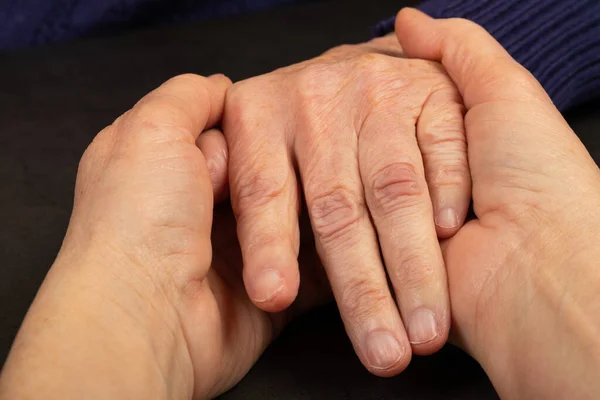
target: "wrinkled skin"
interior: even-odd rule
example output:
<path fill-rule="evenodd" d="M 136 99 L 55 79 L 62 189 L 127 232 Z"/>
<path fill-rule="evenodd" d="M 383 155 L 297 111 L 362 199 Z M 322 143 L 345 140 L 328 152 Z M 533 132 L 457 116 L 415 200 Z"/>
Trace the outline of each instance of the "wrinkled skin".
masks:
<path fill-rule="evenodd" d="M 459 229 L 465 218 L 470 198 L 470 181 L 461 96 L 439 63 L 405 58 L 394 35 L 363 44 L 342 46 L 314 59 L 235 84 L 228 92 L 223 127 L 229 148 L 231 201 L 238 221 L 238 233 L 244 261 L 244 279 L 249 295 L 259 308 L 269 311 L 281 311 L 294 300 L 301 276 L 298 272 L 298 209 L 305 199 L 320 257 L 323 262 L 349 336 L 363 364 L 372 372 L 383 377 L 397 374 L 407 366 L 413 352 L 430 355 L 446 343 L 450 324 L 450 315 L 446 273 L 437 237 L 450 237 Z"/>

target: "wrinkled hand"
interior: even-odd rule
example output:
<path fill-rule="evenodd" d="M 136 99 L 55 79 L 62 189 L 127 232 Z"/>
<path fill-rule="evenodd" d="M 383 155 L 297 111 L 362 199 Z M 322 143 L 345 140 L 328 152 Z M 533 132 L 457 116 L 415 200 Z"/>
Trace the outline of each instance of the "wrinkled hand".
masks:
<path fill-rule="evenodd" d="M 2 378 L 0 398 L 29 398 L 25 391 L 36 396 L 44 392 L 51 398 L 71 398 L 91 396 L 95 398 L 145 398 L 149 391 L 152 398 L 209 398 L 225 391 L 241 379 L 294 312 L 301 312 L 327 296 L 326 280 L 313 273 L 319 265 L 315 251 L 304 252 L 301 258 L 305 280 L 299 301 L 285 314 L 269 315 L 255 307 L 248 298 L 242 282 L 241 259 L 233 215 L 227 203 L 216 210 L 213 228 L 213 183 L 217 196 L 224 191 L 223 169 L 219 169 L 212 182 L 201 147 L 212 164 L 227 160 L 224 141 L 218 131 L 213 130 L 198 137 L 205 129 L 219 122 L 229 80 L 219 75 L 206 79 L 192 74 L 172 79 L 145 97 L 129 111 L 100 133 L 86 151 L 81 161 L 77 181 L 73 214 L 63 246 L 31 309 L 16 341 Z M 309 229 L 306 248 L 314 247 Z"/>
<path fill-rule="evenodd" d="M 315 59 L 235 84 L 228 92 L 224 120 L 224 131 L 230 150 L 230 190 L 244 262 L 244 280 L 250 297 L 259 308 L 269 311 L 281 311 L 295 299 L 299 282 L 297 258 L 299 241 L 298 218 L 303 193 L 315 235 L 317 248 L 328 274 L 346 329 L 362 362 L 375 374 L 389 376 L 400 372 L 410 360 L 412 350 L 419 354 L 433 353 L 445 343 L 450 323 L 446 274 L 437 237 L 449 237 L 460 227 L 465 217 L 470 199 L 470 183 L 463 126 L 463 107 L 461 98 L 440 64 L 425 61 L 405 59 L 394 36 L 359 45 L 336 48 Z M 388 286 L 386 270 L 395 291 L 392 295 Z"/>
<path fill-rule="evenodd" d="M 597 266 L 600 249 L 597 241 L 600 222 L 600 174 L 589 154 L 534 77 L 522 67 L 481 27 L 465 20 L 434 20 L 417 11 L 408 9 L 399 13 L 396 24 L 397 35 L 408 56 L 441 61 L 463 95 L 467 110 L 465 124 L 469 148 L 469 160 L 473 182 L 473 200 L 476 219 L 469 222 L 443 245 L 450 290 L 454 326 L 461 343 L 483 365 L 503 398 L 549 399 L 578 398 L 597 398 L 600 391 L 597 375 L 600 364 L 598 288 L 600 273 Z"/>

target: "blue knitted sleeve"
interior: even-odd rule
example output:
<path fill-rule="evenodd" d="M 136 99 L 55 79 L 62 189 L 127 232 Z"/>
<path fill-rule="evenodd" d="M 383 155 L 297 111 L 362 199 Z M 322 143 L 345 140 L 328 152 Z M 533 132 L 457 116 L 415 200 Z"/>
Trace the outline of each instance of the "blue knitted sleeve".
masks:
<path fill-rule="evenodd" d="M 513 57 L 536 76 L 561 111 L 594 98 L 600 97 L 600 0 L 426 0 L 418 8 L 433 17 L 440 18 L 460 17 L 471 20 L 481 25 L 501 43 Z M 379 36 L 393 31 L 395 18 L 390 18 L 377 25 L 376 32 Z"/>

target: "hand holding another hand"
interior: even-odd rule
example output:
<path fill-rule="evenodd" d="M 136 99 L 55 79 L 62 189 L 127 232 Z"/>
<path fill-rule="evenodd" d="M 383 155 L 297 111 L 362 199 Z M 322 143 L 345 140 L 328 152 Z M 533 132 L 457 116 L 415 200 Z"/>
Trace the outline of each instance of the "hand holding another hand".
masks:
<path fill-rule="evenodd" d="M 600 249 L 597 241 L 600 223 L 600 176 L 598 168 L 585 148 L 532 75 L 522 67 L 481 27 L 465 20 L 434 20 L 417 11 L 408 9 L 401 12 L 396 20 L 396 33 L 407 55 L 441 62 L 463 96 L 466 107 L 465 126 L 469 148 L 469 161 L 473 183 L 473 205 L 477 219 L 469 222 L 443 244 L 452 305 L 453 327 L 462 344 L 484 367 L 503 398 L 549 399 L 580 398 L 597 398 L 600 391 L 597 375 L 600 368 L 600 309 L 597 298 L 600 287 L 600 271 L 597 265 Z"/>
<path fill-rule="evenodd" d="M 231 82 L 223 76 L 205 78 L 194 75 L 184 75 L 172 79 L 146 96 L 130 110 L 101 132 L 85 152 L 79 167 L 72 218 L 61 250 L 26 317 L 0 378 L 0 399 L 34 398 L 43 393 L 45 398 L 133 398 L 205 399 L 214 397 L 230 388 L 242 378 L 292 315 L 329 297 L 325 279 L 318 276 L 322 268 L 308 238 L 300 262 L 306 282 L 295 306 L 284 313 L 270 315 L 255 307 L 246 295 L 241 276 L 241 257 L 235 233 L 235 221 L 227 204 L 213 212 L 213 190 L 218 197 L 224 190 L 227 154 L 221 134 L 214 129 L 201 134 L 220 120 L 226 91 Z"/>
<path fill-rule="evenodd" d="M 594 162 L 538 83 L 480 27 L 462 20 L 433 20 L 411 9 L 398 15 L 396 31 L 401 47 L 390 36 L 364 45 L 342 47 L 316 59 L 234 85 L 222 76 L 204 78 L 192 75 L 176 77 L 154 91 L 97 136 L 81 161 L 71 222 L 61 250 L 27 316 L 0 377 L 0 399 L 31 398 L 43 393 L 47 398 L 206 398 L 218 395 L 239 381 L 290 317 L 324 301 L 329 295 L 309 229 L 300 228 L 301 182 L 318 248 L 350 337 L 363 363 L 376 375 L 394 375 L 407 365 L 411 352 L 430 353 L 445 343 L 451 316 L 457 342 L 480 362 L 503 398 L 597 398 L 600 391 L 596 375 L 600 367 L 600 308 L 597 304 L 600 210 L 600 174 Z M 237 219 L 237 239 L 233 215 L 225 205 L 213 211 L 213 197 L 224 198 L 228 163 L 232 203 Z M 471 179 L 475 219 L 461 227 L 469 200 Z M 223 125 L 230 152 L 221 133 L 214 129 L 225 109 Z M 386 269 L 394 288 L 399 311 L 386 282 Z M 435 323 L 424 324 L 426 310 L 433 311 Z M 448 208 L 459 216 L 447 225 Z M 416 340 L 431 332 L 436 333 L 432 340 Z"/>

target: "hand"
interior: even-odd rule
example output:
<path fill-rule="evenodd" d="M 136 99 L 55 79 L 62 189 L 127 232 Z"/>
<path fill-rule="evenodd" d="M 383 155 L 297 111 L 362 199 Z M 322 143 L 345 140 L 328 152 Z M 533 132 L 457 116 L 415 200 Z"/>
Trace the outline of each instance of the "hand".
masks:
<path fill-rule="evenodd" d="M 465 117 L 476 219 L 467 223 L 456 235 L 443 244 L 450 289 L 454 326 L 460 342 L 486 369 L 502 398 L 551 399 L 578 398 L 599 398 L 600 386 L 597 376 L 600 366 L 600 310 L 597 300 L 600 276 L 597 264 L 600 248 L 597 241 L 600 223 L 600 174 L 589 154 L 534 77 L 514 61 L 502 47 L 479 26 L 464 20 L 434 20 L 417 11 L 408 9 L 397 15 L 396 30 L 399 40 L 408 56 L 441 61 L 462 94 L 468 111 Z"/>
<path fill-rule="evenodd" d="M 428 354 L 437 350 L 446 342 L 450 321 L 446 275 L 437 236 L 450 237 L 464 221 L 470 199 L 470 185 L 464 133 L 462 100 L 451 81 L 439 64 L 405 58 L 395 38 L 387 37 L 361 45 L 340 47 L 312 60 L 235 84 L 228 92 L 224 120 L 224 131 L 230 150 L 230 178 L 231 200 L 238 223 L 238 234 L 244 261 L 244 281 L 251 298 L 260 309 L 279 312 L 295 299 L 299 282 L 298 265 L 298 215 L 301 202 L 301 184 L 316 239 L 317 249 L 327 271 L 346 329 L 361 360 L 370 371 L 381 376 L 391 376 L 404 369 L 411 357 L 411 349 L 418 354 Z M 388 286 L 386 269 L 394 289 L 398 308 Z"/>
<path fill-rule="evenodd" d="M 144 98 L 132 109 L 99 134 L 83 156 L 78 174 L 73 214 L 63 246 L 22 326 L 0 380 L 0 399 L 37 398 L 42 392 L 46 398 L 213 398 L 239 381 L 289 318 L 291 312 L 299 312 L 321 300 L 328 292 L 321 287 L 311 285 L 311 275 L 317 282 L 325 282 L 307 268 L 302 271 L 306 279 L 300 300 L 288 314 L 269 315 L 253 306 L 246 294 L 241 277 L 241 260 L 231 211 L 226 205 L 216 212 L 211 247 L 211 231 L 213 216 L 213 195 L 209 169 L 216 195 L 222 197 L 226 175 L 227 153 L 222 135 L 215 129 L 198 137 L 202 131 L 219 121 L 229 80 L 221 76 L 206 78 L 188 75 L 172 79 Z M 301 258 L 302 266 L 318 267 L 316 254 L 306 251 Z"/>

